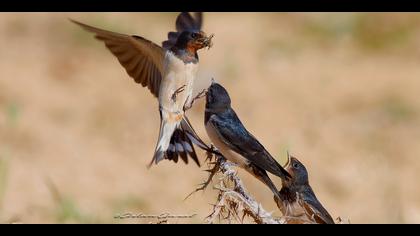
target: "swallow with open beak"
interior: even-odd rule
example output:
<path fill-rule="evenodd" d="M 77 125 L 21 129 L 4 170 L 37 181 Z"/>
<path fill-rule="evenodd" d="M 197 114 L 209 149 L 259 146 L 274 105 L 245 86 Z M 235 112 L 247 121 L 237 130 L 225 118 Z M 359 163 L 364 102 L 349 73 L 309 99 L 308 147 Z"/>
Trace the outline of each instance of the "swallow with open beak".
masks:
<path fill-rule="evenodd" d="M 158 98 L 160 115 L 161 119 L 159 138 L 155 149 L 155 153 L 149 167 L 154 163 L 158 163 L 165 158 L 177 162 L 180 156 L 186 164 L 189 156 L 200 166 L 193 144 L 205 150 L 210 150 L 208 146 L 201 140 L 194 130 L 184 112 L 192 107 L 194 100 L 204 95 L 201 93 L 194 98 L 193 93 L 193 87 L 197 74 L 199 59 L 197 52 L 203 48 L 211 48 L 213 35 L 209 36 L 201 30 L 202 24 L 202 14 L 197 12 L 194 16 L 183 11 L 176 19 L 176 32 L 169 32 L 167 40 L 160 46 L 140 36 L 120 34 L 97 28 L 72 20 L 72 21 L 88 31 L 94 33 L 96 38 L 104 42 L 106 46 L 117 58 L 128 74 L 136 82 L 149 89 L 154 96 Z"/>
<path fill-rule="evenodd" d="M 289 173 L 278 163 L 264 147 L 244 126 L 231 106 L 231 100 L 228 93 L 224 87 L 213 81 L 207 92 L 206 98 L 205 125 L 207 133 L 212 142 L 225 158 L 241 167 L 268 186 L 274 195 L 278 197 L 278 190 L 270 178 L 267 173 L 268 172 L 277 176 L 284 180 L 290 177 Z"/>
<path fill-rule="evenodd" d="M 288 153 L 288 160 L 284 168 L 291 174 L 291 178 L 282 180 L 282 188 L 279 193 L 280 198 L 274 198 L 274 199 L 282 213 L 289 221 L 289 223 L 306 223 L 304 222 L 323 224 L 334 224 L 334 221 L 327 211 L 318 200 L 309 183 L 308 173 L 306 168 L 299 160 L 294 157 L 291 157 Z"/>

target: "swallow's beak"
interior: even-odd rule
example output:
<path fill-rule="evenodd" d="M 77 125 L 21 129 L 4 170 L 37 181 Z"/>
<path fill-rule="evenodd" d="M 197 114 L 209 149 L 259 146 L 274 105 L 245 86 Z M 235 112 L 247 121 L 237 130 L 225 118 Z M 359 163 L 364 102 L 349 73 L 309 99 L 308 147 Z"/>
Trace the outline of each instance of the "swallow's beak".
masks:
<path fill-rule="evenodd" d="M 291 157 L 289 151 L 287 151 L 287 161 L 284 166 L 285 169 L 287 169 L 291 163 Z"/>
<path fill-rule="evenodd" d="M 207 89 L 206 93 L 206 97 L 208 101 L 212 99 L 213 90 L 214 88 L 217 84 L 214 78 L 211 79 L 211 83 L 210 85 Z"/>

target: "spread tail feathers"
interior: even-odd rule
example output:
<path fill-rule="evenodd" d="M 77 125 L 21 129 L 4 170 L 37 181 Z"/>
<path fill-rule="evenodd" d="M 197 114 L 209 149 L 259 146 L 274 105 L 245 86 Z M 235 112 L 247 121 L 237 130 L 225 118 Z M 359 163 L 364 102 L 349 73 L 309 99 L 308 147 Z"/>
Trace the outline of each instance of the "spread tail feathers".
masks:
<path fill-rule="evenodd" d="M 158 164 L 161 160 L 166 159 L 174 161 L 177 164 L 179 157 L 188 165 L 188 155 L 199 167 L 200 165 L 194 146 L 195 145 L 202 149 L 208 151 L 212 149 L 202 141 L 192 127 L 189 121 L 185 115 L 180 123 L 169 124 L 162 120 L 159 139 L 158 144 L 156 148 L 154 156 L 151 162 L 148 167 L 150 168 L 153 164 L 153 163 Z"/>

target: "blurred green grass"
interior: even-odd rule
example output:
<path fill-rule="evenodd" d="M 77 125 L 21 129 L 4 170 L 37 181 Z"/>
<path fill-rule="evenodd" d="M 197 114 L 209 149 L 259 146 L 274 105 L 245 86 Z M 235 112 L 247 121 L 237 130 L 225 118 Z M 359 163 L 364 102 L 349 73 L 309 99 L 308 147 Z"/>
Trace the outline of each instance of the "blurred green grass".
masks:
<path fill-rule="evenodd" d="M 7 179 L 9 168 L 9 163 L 8 158 L 5 154 L 1 153 L 0 154 L 0 212 L 3 207 L 5 194 L 6 194 L 6 189 Z"/>
<path fill-rule="evenodd" d="M 364 14 L 356 16 L 354 26 L 352 32 L 353 38 L 362 49 L 381 50 L 399 48 L 407 43 L 415 34 L 419 29 L 420 20 L 418 14 L 414 14 L 398 15 L 401 17 L 395 17 L 394 19 L 390 19 L 389 15 L 381 14 L 376 15 L 376 17 L 372 17 L 372 15 Z"/>
<path fill-rule="evenodd" d="M 416 107 L 401 97 L 395 94 L 388 94 L 380 101 L 379 105 L 381 109 L 384 114 L 392 123 L 396 123 L 407 122 L 417 120 L 418 116 L 418 111 Z"/>
<path fill-rule="evenodd" d="M 7 104 L 5 111 L 7 120 L 7 126 L 10 127 L 16 127 L 21 114 L 21 108 L 18 103 L 14 102 Z"/>
<path fill-rule="evenodd" d="M 51 179 L 46 178 L 45 182 L 53 198 L 54 202 L 51 212 L 54 222 L 61 223 L 74 223 L 87 224 L 102 223 L 103 221 L 101 218 L 83 211 L 78 205 L 76 200 L 72 197 L 64 194 L 60 192 L 57 186 L 53 183 Z"/>
<path fill-rule="evenodd" d="M 56 207 L 54 214 L 57 222 L 62 223 L 74 222 L 77 223 L 87 223 L 91 220 L 90 219 L 82 213 L 80 209 L 77 205 L 73 198 L 65 197 L 59 201 Z"/>
<path fill-rule="evenodd" d="M 404 14 L 395 13 L 391 15 L 386 13 L 349 13 L 345 14 L 337 13 L 308 13 L 292 19 L 295 27 L 294 31 L 299 35 L 299 40 L 289 40 L 282 38 L 280 26 L 278 36 L 282 39 L 277 42 L 275 40 L 269 45 L 282 50 L 286 53 L 299 51 L 299 47 L 303 45 L 320 48 L 329 48 L 334 47 L 344 41 L 348 41 L 365 53 L 370 52 L 382 52 L 394 49 L 400 49 L 411 42 L 411 40 L 416 36 L 420 29 L 420 18 L 418 14 L 412 14 L 408 13 Z M 283 20 L 284 16 L 280 16 L 278 20 Z"/>

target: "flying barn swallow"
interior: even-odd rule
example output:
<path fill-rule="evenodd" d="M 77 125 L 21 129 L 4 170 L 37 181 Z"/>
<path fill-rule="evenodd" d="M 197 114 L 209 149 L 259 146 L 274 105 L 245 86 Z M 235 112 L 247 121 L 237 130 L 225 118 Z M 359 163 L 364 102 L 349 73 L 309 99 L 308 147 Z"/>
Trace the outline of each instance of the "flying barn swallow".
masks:
<path fill-rule="evenodd" d="M 249 132 L 246 129 L 231 106 L 231 100 L 227 91 L 220 84 L 213 82 L 207 91 L 205 117 L 205 125 L 207 133 L 209 137 L 215 146 L 222 154 L 225 158 L 241 167 L 268 186 L 274 195 L 278 197 L 279 192 L 267 173 L 267 171 L 285 180 L 291 175 L 277 162 L 257 139 Z"/>
<path fill-rule="evenodd" d="M 308 222 L 322 224 L 334 224 L 334 221 L 327 211 L 318 200 L 309 183 L 309 179 L 307 170 L 303 164 L 299 160 L 294 157 L 291 157 L 288 153 L 288 161 L 285 166 L 286 169 L 292 177 L 287 180 L 282 180 L 282 184 L 283 186 L 279 193 L 280 197 L 279 200 L 275 198 L 274 199 L 284 216 L 290 219 L 290 222 L 296 223 Z"/>
<path fill-rule="evenodd" d="M 200 139 L 192 127 L 185 113 L 192 105 L 197 97 L 193 97 L 193 86 L 197 73 L 199 62 L 197 51 L 203 48 L 212 46 L 212 35 L 208 36 L 201 30 L 202 24 L 202 13 L 197 13 L 193 16 L 186 12 L 179 14 L 176 20 L 176 32 L 169 32 L 167 41 L 162 42 L 162 47 L 140 36 L 120 34 L 93 27 L 73 20 L 70 20 L 86 30 L 94 33 L 96 38 L 104 42 L 107 48 L 111 51 L 134 81 L 149 89 L 154 96 L 158 98 L 161 121 L 159 137 L 155 150 L 155 154 L 149 166 L 164 159 L 168 159 L 177 162 L 179 156 L 188 164 L 188 155 L 200 166 L 193 144 L 205 150 L 209 150 L 208 146 Z"/>

